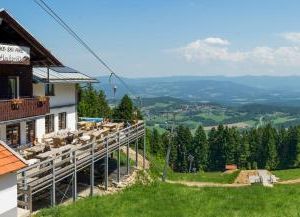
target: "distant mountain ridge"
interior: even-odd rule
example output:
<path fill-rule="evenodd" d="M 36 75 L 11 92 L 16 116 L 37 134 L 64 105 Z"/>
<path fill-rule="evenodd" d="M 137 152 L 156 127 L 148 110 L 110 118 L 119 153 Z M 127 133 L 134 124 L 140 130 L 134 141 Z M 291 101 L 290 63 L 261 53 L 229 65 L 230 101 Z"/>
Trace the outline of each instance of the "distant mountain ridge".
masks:
<path fill-rule="evenodd" d="M 160 97 L 167 96 L 192 101 L 213 102 L 234 105 L 241 105 L 250 103 L 271 104 L 279 104 L 284 103 L 291 106 L 296 106 L 300 105 L 300 77 L 296 76 L 284 77 L 258 76 L 227 77 L 223 76 L 207 76 L 203 77 L 197 76 L 179 76 L 175 77 L 147 78 L 138 78 L 134 79 L 128 78 L 123 78 L 130 88 L 131 92 L 135 95 L 143 97 Z M 119 82 L 116 81 L 110 85 L 108 77 L 99 77 L 100 83 L 97 87 L 104 90 L 109 98 L 113 98 L 112 86 L 116 85 L 118 87 L 115 98 L 119 98 L 129 91 Z"/>

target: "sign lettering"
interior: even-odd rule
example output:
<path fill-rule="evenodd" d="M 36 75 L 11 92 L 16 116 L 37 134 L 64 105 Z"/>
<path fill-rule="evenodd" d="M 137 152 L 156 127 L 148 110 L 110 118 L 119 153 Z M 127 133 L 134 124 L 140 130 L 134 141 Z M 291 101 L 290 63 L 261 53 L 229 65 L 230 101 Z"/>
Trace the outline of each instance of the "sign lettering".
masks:
<path fill-rule="evenodd" d="M 14 64 L 29 65 L 30 63 L 30 48 L 22 46 L 0 44 L 0 64 Z"/>

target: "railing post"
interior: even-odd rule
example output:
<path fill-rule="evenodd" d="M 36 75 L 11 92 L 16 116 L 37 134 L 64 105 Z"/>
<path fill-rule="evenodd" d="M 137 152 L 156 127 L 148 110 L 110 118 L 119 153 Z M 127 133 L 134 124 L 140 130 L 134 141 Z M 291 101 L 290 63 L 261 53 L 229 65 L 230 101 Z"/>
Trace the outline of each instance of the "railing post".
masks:
<path fill-rule="evenodd" d="M 32 199 L 32 190 L 30 186 L 29 185 L 28 192 L 28 200 L 29 210 L 31 214 L 33 210 Z"/>
<path fill-rule="evenodd" d="M 117 176 L 117 182 L 120 182 L 120 132 L 118 132 L 118 141 L 117 139 L 118 145 L 118 157 L 117 155 L 118 159 L 117 172 L 118 173 Z"/>
<path fill-rule="evenodd" d="M 52 166 L 52 190 L 51 194 L 52 192 L 51 197 L 51 206 L 55 206 L 56 204 L 56 188 L 55 183 L 56 185 L 55 181 L 56 177 L 55 170 L 55 158 L 53 158 L 51 162 Z"/>
<path fill-rule="evenodd" d="M 138 139 L 139 141 L 138 136 L 138 130 L 137 125 L 135 126 L 136 128 L 135 132 L 136 131 L 135 135 L 136 133 L 135 138 L 136 136 L 135 147 L 135 165 L 137 169 L 138 167 Z"/>
<path fill-rule="evenodd" d="M 145 165 L 146 151 L 146 125 L 144 121 L 144 127 L 143 132 L 144 130 L 143 145 L 143 168 L 144 170 L 146 166 Z"/>
<path fill-rule="evenodd" d="M 127 154 L 126 152 L 127 158 L 127 166 L 126 164 L 127 168 L 127 175 L 129 175 L 130 171 L 130 166 L 129 151 L 129 146 L 130 142 L 129 139 L 130 133 L 128 128 L 127 135 L 127 151 L 126 149 Z"/>
<path fill-rule="evenodd" d="M 74 169 L 72 181 L 72 192 L 73 202 L 75 202 L 77 198 L 77 166 L 76 151 L 73 151 L 72 153 L 73 159 Z"/>
<path fill-rule="evenodd" d="M 108 190 L 108 160 L 109 144 L 109 140 L 107 136 L 106 141 L 106 149 L 105 164 L 105 190 Z"/>
<path fill-rule="evenodd" d="M 90 195 L 93 196 L 94 180 L 94 148 L 95 144 L 96 143 L 92 142 L 91 147 L 91 154 L 92 158 L 91 161 L 90 176 Z"/>
<path fill-rule="evenodd" d="M 22 173 L 23 181 L 24 191 L 25 193 L 28 189 L 27 180 L 26 175 L 26 171 L 23 171 Z M 25 194 L 24 192 L 24 202 L 27 204 L 28 202 L 28 194 Z M 24 208 L 28 209 L 28 207 L 27 206 Z"/>

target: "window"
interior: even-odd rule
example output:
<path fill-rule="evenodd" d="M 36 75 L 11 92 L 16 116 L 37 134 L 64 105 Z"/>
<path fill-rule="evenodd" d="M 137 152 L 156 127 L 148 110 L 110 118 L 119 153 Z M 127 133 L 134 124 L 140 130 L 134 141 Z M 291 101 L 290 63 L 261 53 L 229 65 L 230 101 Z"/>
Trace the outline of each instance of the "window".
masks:
<path fill-rule="evenodd" d="M 33 120 L 34 121 L 30 121 L 26 122 L 26 143 L 29 144 L 29 143 L 33 144 L 35 140 L 35 121 Z"/>
<path fill-rule="evenodd" d="M 54 84 L 48 83 L 50 84 L 45 84 L 45 95 L 48 96 L 55 96 L 55 91 Z"/>
<path fill-rule="evenodd" d="M 59 130 L 64 129 L 66 129 L 66 112 L 62 112 L 64 113 L 60 113 L 58 114 L 59 122 Z"/>
<path fill-rule="evenodd" d="M 6 128 L 6 134 L 7 138 L 6 139 L 7 144 L 12 148 L 17 149 L 20 144 L 20 124 L 14 124 L 12 125 L 7 125 Z"/>
<path fill-rule="evenodd" d="M 16 77 L 9 77 L 8 80 L 8 98 L 13 99 L 20 97 L 19 96 L 19 79 L 16 75 Z"/>
<path fill-rule="evenodd" d="M 54 132 L 54 115 L 52 114 L 50 115 L 46 115 L 45 118 L 45 133 L 47 134 L 53 132 Z"/>

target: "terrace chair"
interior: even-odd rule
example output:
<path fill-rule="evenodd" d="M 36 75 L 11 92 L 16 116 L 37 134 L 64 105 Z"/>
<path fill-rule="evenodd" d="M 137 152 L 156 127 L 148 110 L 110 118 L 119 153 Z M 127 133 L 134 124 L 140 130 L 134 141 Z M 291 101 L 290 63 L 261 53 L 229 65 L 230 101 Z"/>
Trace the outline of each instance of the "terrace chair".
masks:
<path fill-rule="evenodd" d="M 64 139 L 58 137 L 54 137 L 53 140 L 53 147 L 56 148 L 66 145 L 66 141 L 65 143 Z"/>

